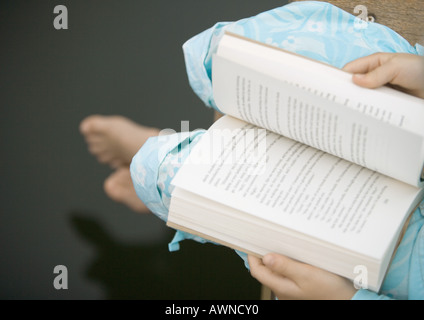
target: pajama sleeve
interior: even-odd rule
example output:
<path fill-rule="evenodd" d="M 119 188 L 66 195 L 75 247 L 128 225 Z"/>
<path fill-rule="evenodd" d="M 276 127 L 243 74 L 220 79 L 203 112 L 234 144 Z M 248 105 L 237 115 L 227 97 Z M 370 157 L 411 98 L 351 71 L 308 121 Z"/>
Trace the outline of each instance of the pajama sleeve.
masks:
<path fill-rule="evenodd" d="M 228 31 L 273 46 L 340 68 L 354 60 L 378 52 L 399 52 L 424 55 L 424 48 L 419 45 L 413 46 L 400 35 L 384 25 L 362 21 L 356 16 L 326 2 L 308 1 L 301 1 L 292 3 L 234 22 L 220 22 L 188 40 L 183 46 L 184 58 L 189 82 L 193 90 L 206 106 L 219 110 L 213 98 L 212 81 L 212 57 L 217 51 L 220 40 L 224 33 Z"/>

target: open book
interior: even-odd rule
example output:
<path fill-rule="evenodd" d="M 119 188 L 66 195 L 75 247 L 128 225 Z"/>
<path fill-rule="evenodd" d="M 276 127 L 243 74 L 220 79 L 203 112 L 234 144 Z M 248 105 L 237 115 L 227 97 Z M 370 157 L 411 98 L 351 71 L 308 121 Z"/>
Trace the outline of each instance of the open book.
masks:
<path fill-rule="evenodd" d="M 227 33 L 223 36 L 213 60 L 212 70 L 214 98 L 219 109 L 226 114 L 208 130 L 194 148 L 172 182 L 175 187 L 171 200 L 168 225 L 245 252 L 260 256 L 273 251 L 355 280 L 358 266 L 366 269 L 366 279 L 361 279 L 363 285 L 374 291 L 379 290 L 407 219 L 423 198 L 424 128 L 424 101 L 388 87 L 372 90 L 361 88 L 352 83 L 351 74 L 319 62 L 235 35 Z"/>

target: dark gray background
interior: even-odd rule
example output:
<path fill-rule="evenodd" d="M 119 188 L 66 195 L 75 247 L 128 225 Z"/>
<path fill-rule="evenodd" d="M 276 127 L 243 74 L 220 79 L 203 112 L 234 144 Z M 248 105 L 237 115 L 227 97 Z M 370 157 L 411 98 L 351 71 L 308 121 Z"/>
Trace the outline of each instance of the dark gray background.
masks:
<path fill-rule="evenodd" d="M 112 171 L 99 163 L 87 152 L 86 145 L 78 131 L 79 121 L 91 114 L 121 114 L 145 125 L 180 130 L 180 120 L 190 120 L 190 129 L 206 128 L 211 124 L 213 115 L 192 92 L 188 84 L 181 47 L 187 39 L 220 21 L 235 21 L 287 3 L 274 0 L 220 0 L 208 1 L 194 0 L 166 1 L 122 0 L 36 1 L 0 0 L 0 104 L 1 108 L 0 129 L 0 175 L 1 179 L 0 192 L 0 299 L 201 299 L 259 299 L 260 286 L 247 272 L 240 258 L 229 249 L 186 241 L 179 252 L 169 253 L 166 246 L 174 234 L 152 215 L 139 215 L 108 199 L 103 190 L 103 181 Z M 60 4 L 68 8 L 69 30 L 58 30 L 53 28 L 54 7 Z M 56 290 L 53 286 L 55 265 L 65 265 L 69 271 L 68 290 Z"/>

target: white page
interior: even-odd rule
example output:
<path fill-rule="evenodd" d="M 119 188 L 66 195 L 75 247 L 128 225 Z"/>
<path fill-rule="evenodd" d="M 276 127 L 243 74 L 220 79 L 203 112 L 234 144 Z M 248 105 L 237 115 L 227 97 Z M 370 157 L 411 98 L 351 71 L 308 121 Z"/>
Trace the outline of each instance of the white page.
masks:
<path fill-rule="evenodd" d="M 386 122 L 399 126 L 423 136 L 424 130 L 421 121 L 424 117 L 424 100 L 387 87 L 383 87 L 376 89 L 369 89 L 357 86 L 352 81 L 352 75 L 339 69 L 272 46 L 267 45 L 230 33 L 226 33 L 221 40 L 218 48 L 217 55 L 254 70 L 262 72 L 276 79 L 282 80 L 323 96 L 327 96 L 337 102 Z"/>
<path fill-rule="evenodd" d="M 420 179 L 424 157 L 423 136 L 405 129 L 400 126 L 396 126 L 387 121 L 382 121 L 351 108 L 342 108 L 333 96 L 318 96 L 314 93 L 292 85 L 230 61 L 219 56 L 215 56 L 213 62 L 213 76 L 214 98 L 218 106 L 225 113 L 281 134 L 329 153 L 390 176 L 396 179 L 415 186 L 422 185 Z"/>
<path fill-rule="evenodd" d="M 285 226 L 328 242 L 337 240 L 337 244 L 348 249 L 362 252 L 376 258 L 381 258 L 387 245 L 386 241 L 395 233 L 405 216 L 407 210 L 418 193 L 418 189 L 330 155 L 270 132 L 254 132 L 256 142 L 244 143 L 241 128 L 249 129 L 251 125 L 230 117 L 224 117 L 214 124 L 192 151 L 189 157 L 172 182 L 173 185 L 253 215 Z M 244 146 L 257 146 L 243 153 Z M 369 246 L 369 240 L 373 238 L 373 246 Z M 377 229 L 379 238 L 375 239 Z M 219 135 L 224 132 L 224 137 Z M 232 137 L 227 136 L 232 132 Z"/>

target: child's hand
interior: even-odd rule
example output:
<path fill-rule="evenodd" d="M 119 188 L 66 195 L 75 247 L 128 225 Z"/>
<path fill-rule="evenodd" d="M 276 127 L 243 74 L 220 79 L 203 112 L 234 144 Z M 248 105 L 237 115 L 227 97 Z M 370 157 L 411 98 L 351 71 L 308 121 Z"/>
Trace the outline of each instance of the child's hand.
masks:
<path fill-rule="evenodd" d="M 368 88 L 376 88 L 388 84 L 399 86 L 408 93 L 424 99 L 424 58 L 418 55 L 401 53 L 377 53 L 353 61 L 348 64 L 342 69 L 354 74 L 353 81 L 357 85 Z"/>
<path fill-rule="evenodd" d="M 252 276 L 264 285 L 272 290 L 279 300 L 289 300 L 298 299 L 305 300 L 309 299 L 314 300 L 334 300 L 351 299 L 354 295 L 356 291 L 352 282 L 346 279 L 318 268 L 302 263 L 293 260 L 281 255 L 275 254 L 267 254 L 262 260 L 256 257 L 248 255 L 248 259 Z"/>

